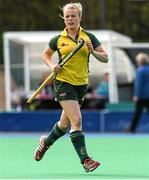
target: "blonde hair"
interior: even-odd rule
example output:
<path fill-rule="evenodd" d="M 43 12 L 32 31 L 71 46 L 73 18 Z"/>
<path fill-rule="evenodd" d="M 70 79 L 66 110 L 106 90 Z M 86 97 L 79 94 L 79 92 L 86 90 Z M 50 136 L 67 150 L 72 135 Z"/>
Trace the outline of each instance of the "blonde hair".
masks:
<path fill-rule="evenodd" d="M 64 5 L 62 9 L 64 13 L 64 10 L 69 8 L 72 9 L 78 9 L 80 18 L 82 17 L 82 4 L 80 3 L 69 3 L 65 5 Z"/>
<path fill-rule="evenodd" d="M 149 55 L 145 53 L 138 53 L 136 56 L 136 62 L 140 64 L 149 64 Z"/>

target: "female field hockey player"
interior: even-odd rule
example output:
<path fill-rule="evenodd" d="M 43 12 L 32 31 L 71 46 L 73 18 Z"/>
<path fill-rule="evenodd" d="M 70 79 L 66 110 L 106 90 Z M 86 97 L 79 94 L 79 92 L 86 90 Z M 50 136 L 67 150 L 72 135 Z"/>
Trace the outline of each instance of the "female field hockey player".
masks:
<path fill-rule="evenodd" d="M 108 63 L 108 58 L 106 52 L 102 48 L 100 43 L 94 35 L 84 30 L 80 25 L 81 20 L 82 16 L 82 5 L 79 3 L 68 3 L 63 8 L 63 17 L 66 27 L 62 33 L 52 38 L 49 43 L 49 47 L 45 49 L 43 53 L 43 57 L 44 61 L 49 67 L 56 75 L 54 79 L 55 98 L 60 104 L 63 110 L 59 121 L 56 123 L 48 136 L 42 136 L 39 141 L 39 147 L 35 151 L 34 157 L 36 161 L 40 161 L 43 157 L 45 153 L 54 142 L 69 131 L 71 140 L 73 145 L 86 172 L 94 171 L 100 164 L 98 161 L 94 161 L 88 154 L 86 148 L 85 142 L 85 138 L 84 134 L 82 130 L 82 117 L 80 107 L 85 97 L 87 91 L 88 77 L 88 61 L 90 53 L 98 60 L 104 63 Z M 84 39 L 85 45 L 72 57 L 69 60 L 62 68 L 52 60 L 52 56 L 56 50 L 59 55 L 60 59 L 62 59 L 76 47 L 80 39 Z"/>

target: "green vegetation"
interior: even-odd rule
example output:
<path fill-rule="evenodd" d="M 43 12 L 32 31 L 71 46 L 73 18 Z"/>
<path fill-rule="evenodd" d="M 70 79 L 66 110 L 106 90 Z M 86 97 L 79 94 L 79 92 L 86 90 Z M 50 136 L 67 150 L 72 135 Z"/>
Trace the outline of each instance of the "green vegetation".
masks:
<path fill-rule="evenodd" d="M 134 41 L 146 42 L 149 41 L 148 31 L 149 27 L 148 18 L 149 20 L 149 1 L 145 0 L 140 1 L 128 0 L 123 1 L 121 0 L 79 0 L 83 5 L 83 17 L 82 24 L 85 29 L 107 29 L 114 30 L 132 37 Z M 6 31 L 38 31 L 57 30 L 61 30 L 64 26 L 63 21 L 58 14 L 62 14 L 60 7 L 69 2 L 72 2 L 72 0 L 53 0 L 55 1 L 49 0 L 17 0 L 0 0 L 0 13 L 1 11 L 0 20 L 0 63 L 3 63 L 2 46 L 2 33 Z"/>

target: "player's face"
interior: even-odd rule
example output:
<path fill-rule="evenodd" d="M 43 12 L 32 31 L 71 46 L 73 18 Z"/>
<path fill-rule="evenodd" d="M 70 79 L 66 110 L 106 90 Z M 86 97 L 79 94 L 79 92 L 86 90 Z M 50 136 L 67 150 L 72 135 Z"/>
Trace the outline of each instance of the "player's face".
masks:
<path fill-rule="evenodd" d="M 64 10 L 64 16 L 65 24 L 68 29 L 77 29 L 81 26 L 80 25 L 81 18 L 80 18 L 78 9 L 74 9 L 68 8 Z"/>

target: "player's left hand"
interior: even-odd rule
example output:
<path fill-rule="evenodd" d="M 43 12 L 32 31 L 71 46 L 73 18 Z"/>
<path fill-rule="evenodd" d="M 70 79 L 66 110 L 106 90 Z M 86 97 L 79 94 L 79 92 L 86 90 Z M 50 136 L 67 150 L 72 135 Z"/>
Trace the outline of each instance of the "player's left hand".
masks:
<path fill-rule="evenodd" d="M 90 53 L 93 52 L 94 48 L 93 50 L 93 46 L 91 42 L 92 41 L 86 41 L 86 44 L 88 49 Z"/>

